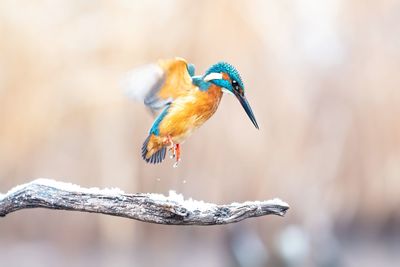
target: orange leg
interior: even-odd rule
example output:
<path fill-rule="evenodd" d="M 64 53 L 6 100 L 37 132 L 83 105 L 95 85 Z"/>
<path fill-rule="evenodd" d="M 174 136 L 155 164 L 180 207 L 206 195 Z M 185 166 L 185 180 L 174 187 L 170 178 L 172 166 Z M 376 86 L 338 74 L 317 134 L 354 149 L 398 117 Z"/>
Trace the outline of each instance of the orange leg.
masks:
<path fill-rule="evenodd" d="M 169 146 L 169 149 L 171 152 L 172 153 L 171 158 L 175 158 L 175 162 L 173 166 L 176 167 L 177 167 L 179 162 L 181 159 L 181 153 L 180 144 L 174 144 L 172 139 L 170 135 L 168 135 L 164 145 L 167 146 Z"/>
<path fill-rule="evenodd" d="M 176 156 L 176 161 L 180 161 L 181 158 L 180 157 L 181 152 L 180 148 L 180 144 L 176 144 L 175 146 Z"/>
<path fill-rule="evenodd" d="M 179 162 L 181 159 L 181 153 L 180 144 L 175 144 L 175 149 L 173 150 L 177 153 L 175 153 L 176 157 L 176 160 L 174 164 L 175 169 L 177 167 Z"/>

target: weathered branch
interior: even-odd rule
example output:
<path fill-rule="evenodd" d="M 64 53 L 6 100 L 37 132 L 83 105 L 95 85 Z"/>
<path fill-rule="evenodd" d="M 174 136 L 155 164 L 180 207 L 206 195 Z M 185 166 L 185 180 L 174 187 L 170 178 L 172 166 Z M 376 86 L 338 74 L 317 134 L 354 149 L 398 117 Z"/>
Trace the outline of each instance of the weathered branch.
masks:
<path fill-rule="evenodd" d="M 185 201 L 183 197 L 170 190 L 169 196 L 152 193 L 127 194 L 118 189 L 83 188 L 79 186 L 47 179 L 38 179 L 29 183 L 18 186 L 12 189 L 5 195 L 0 194 L 0 216 L 4 217 L 8 214 L 18 210 L 30 208 L 41 208 L 99 213 L 129 218 L 146 222 L 173 225 L 212 225 L 234 223 L 252 217 L 257 217 L 271 214 L 283 216 L 289 208 L 288 204 L 278 199 L 263 201 L 258 201 L 218 205 L 190 199 Z"/>

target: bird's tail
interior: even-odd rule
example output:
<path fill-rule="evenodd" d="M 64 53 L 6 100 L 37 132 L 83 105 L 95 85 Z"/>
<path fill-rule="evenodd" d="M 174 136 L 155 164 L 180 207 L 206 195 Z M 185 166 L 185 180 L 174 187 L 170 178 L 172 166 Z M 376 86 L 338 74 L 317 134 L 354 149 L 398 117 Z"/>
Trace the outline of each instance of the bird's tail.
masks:
<path fill-rule="evenodd" d="M 148 163 L 150 163 L 154 164 L 161 163 L 165 158 L 166 154 L 166 150 L 167 150 L 162 141 L 160 137 L 153 135 L 155 134 L 150 134 L 146 139 L 142 147 L 142 158 Z"/>

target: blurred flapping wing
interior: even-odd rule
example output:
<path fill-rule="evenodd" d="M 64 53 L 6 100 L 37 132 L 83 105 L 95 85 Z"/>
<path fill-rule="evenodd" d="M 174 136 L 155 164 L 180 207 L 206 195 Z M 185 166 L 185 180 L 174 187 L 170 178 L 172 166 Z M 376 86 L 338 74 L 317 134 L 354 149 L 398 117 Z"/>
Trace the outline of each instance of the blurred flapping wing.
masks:
<path fill-rule="evenodd" d="M 162 109 L 169 104 L 175 99 L 185 94 L 194 88 L 192 83 L 191 74 L 194 71 L 188 69 L 194 67 L 192 65 L 189 68 L 187 63 L 183 58 L 174 58 L 176 59 L 163 60 L 159 60 L 158 63 L 150 64 L 134 69 L 127 74 L 123 81 L 122 85 L 127 95 L 132 98 L 141 101 L 153 111 L 151 112 L 156 112 Z"/>

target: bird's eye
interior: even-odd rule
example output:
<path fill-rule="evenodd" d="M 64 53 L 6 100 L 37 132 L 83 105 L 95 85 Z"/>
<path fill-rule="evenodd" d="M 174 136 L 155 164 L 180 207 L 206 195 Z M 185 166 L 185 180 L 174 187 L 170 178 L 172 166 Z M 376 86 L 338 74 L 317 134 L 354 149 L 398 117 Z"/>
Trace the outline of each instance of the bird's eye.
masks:
<path fill-rule="evenodd" d="M 233 80 L 232 82 L 232 86 L 235 91 L 239 93 L 239 95 L 244 96 L 244 91 L 240 86 L 236 80 Z"/>
<path fill-rule="evenodd" d="M 239 90 L 239 85 L 237 81 L 235 80 L 232 81 L 232 86 L 235 90 Z"/>

